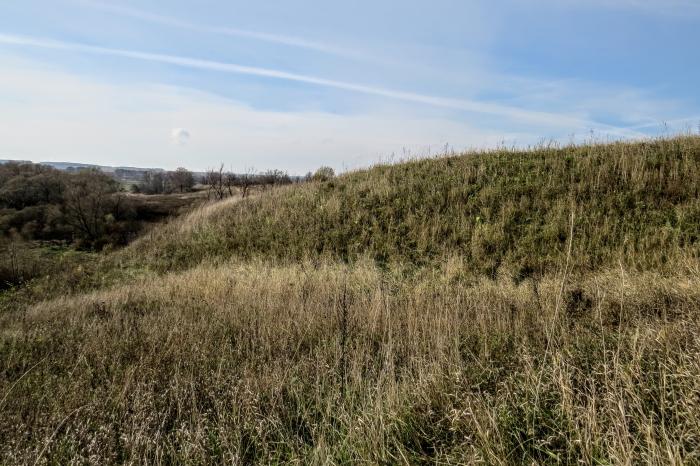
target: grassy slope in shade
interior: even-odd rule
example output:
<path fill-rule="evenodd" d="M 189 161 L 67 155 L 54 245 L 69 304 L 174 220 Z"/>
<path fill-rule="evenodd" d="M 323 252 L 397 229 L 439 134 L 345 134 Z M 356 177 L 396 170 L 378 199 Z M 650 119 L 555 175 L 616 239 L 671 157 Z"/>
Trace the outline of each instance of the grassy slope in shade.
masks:
<path fill-rule="evenodd" d="M 45 278 L 0 298 L 0 464 L 699 464 L 700 456 L 700 138 L 688 137 L 650 142 L 482 154 L 419 161 L 356 172 L 331 181 L 279 189 L 244 201 L 232 199 L 203 207 L 160 228 L 96 266 L 89 257 L 74 263 L 94 272 L 66 269 L 60 280 Z M 64 289 L 73 294 L 52 299 Z"/>
<path fill-rule="evenodd" d="M 188 268 L 206 258 L 259 257 L 293 260 L 319 255 L 351 262 L 366 255 L 380 263 L 434 264 L 454 255 L 463 256 L 475 271 L 492 274 L 503 264 L 520 276 L 542 273 L 561 263 L 574 214 L 573 266 L 586 270 L 621 262 L 638 269 L 663 269 L 680 252 L 697 255 L 700 250 L 700 137 L 685 137 L 666 140 L 526 151 L 499 151 L 416 161 L 355 172 L 330 181 L 280 189 L 208 215 L 197 214 L 156 232 L 134 245 L 126 254 L 163 270 Z"/>

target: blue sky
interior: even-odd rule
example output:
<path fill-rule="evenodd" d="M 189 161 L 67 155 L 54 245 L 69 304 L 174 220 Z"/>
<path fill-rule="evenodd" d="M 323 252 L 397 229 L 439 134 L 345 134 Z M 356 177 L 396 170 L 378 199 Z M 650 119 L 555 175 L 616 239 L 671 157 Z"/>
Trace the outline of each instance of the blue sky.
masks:
<path fill-rule="evenodd" d="M 0 158 L 87 162 L 118 165 L 207 168 L 223 163 L 232 170 L 280 168 L 298 174 L 328 164 L 341 171 L 401 157 L 436 154 L 447 145 L 453 149 L 525 146 L 549 139 L 564 142 L 597 139 L 636 138 L 700 129 L 700 63 L 697 59 L 700 40 L 700 2 L 693 0 L 602 0 L 382 1 L 324 2 L 312 0 L 251 2 L 228 1 L 26 0 L 0 2 Z"/>

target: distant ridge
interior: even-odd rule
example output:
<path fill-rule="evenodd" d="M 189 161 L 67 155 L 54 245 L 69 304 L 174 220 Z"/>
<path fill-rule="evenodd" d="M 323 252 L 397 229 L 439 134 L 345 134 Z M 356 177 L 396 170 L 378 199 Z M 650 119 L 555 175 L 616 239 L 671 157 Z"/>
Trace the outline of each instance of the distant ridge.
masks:
<path fill-rule="evenodd" d="M 63 162 L 44 161 L 36 163 L 42 165 L 50 166 L 56 169 L 66 171 L 73 169 L 80 169 L 93 168 L 98 169 L 106 173 L 113 173 L 118 170 L 144 172 L 148 171 L 161 172 L 166 170 L 162 168 L 151 168 L 122 166 L 110 166 L 73 162 Z M 18 163 L 35 163 L 29 160 L 7 159 L 0 159 L 0 164 L 15 162 Z"/>
<path fill-rule="evenodd" d="M 0 159 L 0 164 L 11 163 L 9 162 L 26 163 L 32 163 L 31 161 L 25 160 L 4 159 L 3 159 Z"/>
<path fill-rule="evenodd" d="M 141 172 L 146 171 L 166 171 L 161 168 L 145 168 L 121 166 L 105 166 L 101 165 L 70 162 L 53 162 L 49 161 L 47 162 L 37 162 L 40 164 L 49 166 L 61 170 L 68 170 L 72 168 L 78 169 L 95 168 L 107 173 L 111 173 L 117 170 L 137 171 Z"/>

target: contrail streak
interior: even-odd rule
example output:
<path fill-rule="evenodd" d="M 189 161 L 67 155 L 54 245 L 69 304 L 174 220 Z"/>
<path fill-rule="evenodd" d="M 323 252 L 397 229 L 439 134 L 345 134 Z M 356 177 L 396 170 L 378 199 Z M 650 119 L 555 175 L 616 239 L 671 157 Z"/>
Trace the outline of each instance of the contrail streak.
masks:
<path fill-rule="evenodd" d="M 297 82 L 388 98 L 397 100 L 496 116 L 533 123 L 570 129 L 581 128 L 603 129 L 614 135 L 633 137 L 645 136 L 643 134 L 572 116 L 545 112 L 525 110 L 521 108 L 462 99 L 445 98 L 347 82 L 265 68 L 186 57 L 96 46 L 70 42 L 7 34 L 0 34 L 0 43 L 11 45 L 26 46 L 121 57 L 137 60 L 168 64 L 183 67 L 237 74 L 248 75 Z"/>
<path fill-rule="evenodd" d="M 73 0 L 77 3 L 92 8 L 141 20 L 187 30 L 206 33 L 257 40 L 321 52 L 332 55 L 342 56 L 347 58 L 364 59 L 369 58 L 358 52 L 331 45 L 296 37 L 229 27 L 221 27 L 198 24 L 172 17 L 148 12 L 138 9 L 123 6 L 113 5 L 93 0 Z"/>

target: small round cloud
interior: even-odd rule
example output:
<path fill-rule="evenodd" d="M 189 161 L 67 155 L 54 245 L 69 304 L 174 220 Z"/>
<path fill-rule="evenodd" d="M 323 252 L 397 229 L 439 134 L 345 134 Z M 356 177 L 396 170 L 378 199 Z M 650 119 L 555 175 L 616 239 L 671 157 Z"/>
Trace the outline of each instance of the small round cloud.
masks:
<path fill-rule="evenodd" d="M 174 144 L 179 145 L 185 145 L 189 140 L 191 136 L 187 130 L 183 128 L 174 128 L 171 132 L 171 139 Z"/>

